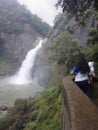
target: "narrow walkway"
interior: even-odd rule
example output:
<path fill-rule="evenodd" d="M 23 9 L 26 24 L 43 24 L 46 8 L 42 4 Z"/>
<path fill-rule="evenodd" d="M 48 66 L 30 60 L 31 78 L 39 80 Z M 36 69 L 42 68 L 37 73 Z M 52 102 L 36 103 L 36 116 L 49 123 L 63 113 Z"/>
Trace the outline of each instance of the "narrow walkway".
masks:
<path fill-rule="evenodd" d="M 62 118 L 61 122 L 62 126 L 62 130 L 98 130 L 98 107 L 96 106 L 98 103 L 98 82 L 95 83 L 95 87 L 93 92 L 92 93 L 91 98 L 90 98 L 86 95 L 79 89 L 73 81 L 72 83 L 72 77 L 65 77 L 62 82 L 63 83 L 62 90 Z"/>
<path fill-rule="evenodd" d="M 94 85 L 94 89 L 92 91 L 91 95 L 91 99 L 95 104 L 96 105 L 98 106 L 98 77 L 97 77 L 95 82 Z"/>

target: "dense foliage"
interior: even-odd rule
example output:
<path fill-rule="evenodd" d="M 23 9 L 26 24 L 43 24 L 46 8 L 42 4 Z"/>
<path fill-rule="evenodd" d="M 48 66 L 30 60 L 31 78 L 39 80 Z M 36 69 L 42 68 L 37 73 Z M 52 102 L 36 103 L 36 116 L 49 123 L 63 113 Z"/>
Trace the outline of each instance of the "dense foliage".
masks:
<path fill-rule="evenodd" d="M 12 68 L 12 64 L 11 64 L 9 59 L 7 57 L 3 56 L 1 57 L 0 58 L 0 75 L 3 76 L 8 74 L 12 72 L 13 71 Z"/>
<path fill-rule="evenodd" d="M 8 115 L 4 118 L 0 119 L 0 130 L 47 130 L 61 130 L 61 123 L 60 125 L 61 117 L 61 102 L 62 98 L 61 93 L 61 85 L 59 85 L 50 88 L 44 91 L 43 91 L 41 95 L 33 99 L 17 99 L 15 103 L 14 107 Z"/>
<path fill-rule="evenodd" d="M 13 34 L 14 33 L 18 34 L 23 32 L 25 27 L 25 26 L 30 25 L 30 27 L 40 34 L 41 35 L 46 36 L 49 30 L 50 30 L 50 26 L 47 23 L 43 22 L 42 21 L 37 15 L 34 15 L 29 12 L 31 11 L 29 11 L 23 6 L 19 5 L 17 1 L 15 0 L 14 1 L 10 0 L 8 1 L 4 0 L 0 0 L 0 34 L 3 33 Z"/>
<path fill-rule="evenodd" d="M 74 64 L 77 58 L 78 55 L 79 57 L 80 52 L 78 40 L 73 36 L 68 33 L 69 32 L 63 31 L 65 32 L 60 33 L 60 35 L 56 38 L 54 42 L 51 46 L 50 49 L 54 51 L 54 54 L 56 57 L 58 64 L 65 64 L 67 69 L 66 71 L 69 72 L 70 68 L 73 66 L 73 62 Z"/>
<path fill-rule="evenodd" d="M 35 42 L 38 37 L 46 37 L 51 28 L 49 25 L 36 15 L 31 13 L 23 4 L 23 6 L 18 3 L 17 0 L 0 0 L 0 58 L 3 59 L 0 63 L 0 75 L 11 73 L 15 73 L 16 69 L 20 66 L 21 62 L 25 56 L 28 50 L 29 50 L 35 46 Z M 13 72 L 12 72 L 10 68 L 14 69 L 13 70 Z M 8 59 L 10 64 L 5 64 L 8 63 Z M 3 65 L 2 63 L 3 60 Z M 5 68 L 5 73 L 4 71 Z"/>
<path fill-rule="evenodd" d="M 61 7 L 63 11 L 66 11 L 71 13 L 75 15 L 76 16 L 76 20 L 78 20 L 82 17 L 84 17 L 84 13 L 85 11 L 93 6 L 94 8 L 98 10 L 98 1 L 96 0 L 58 0 L 57 5 L 56 3 L 57 8 L 59 5 Z"/>
<path fill-rule="evenodd" d="M 95 74 L 97 77 L 98 73 L 98 43 L 94 45 L 91 45 L 87 48 L 82 50 L 84 54 L 88 61 L 94 61 Z"/>
<path fill-rule="evenodd" d="M 98 44 L 98 27 L 96 28 L 92 28 L 94 27 L 90 28 L 89 33 L 88 41 L 88 45 L 93 45 Z"/>

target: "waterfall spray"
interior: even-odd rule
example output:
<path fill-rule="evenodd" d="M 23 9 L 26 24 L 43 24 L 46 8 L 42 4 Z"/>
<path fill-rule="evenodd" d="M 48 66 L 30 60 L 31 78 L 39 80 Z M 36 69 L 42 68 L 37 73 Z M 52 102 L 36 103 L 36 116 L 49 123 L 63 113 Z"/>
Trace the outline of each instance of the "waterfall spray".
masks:
<path fill-rule="evenodd" d="M 42 47 L 42 44 L 43 40 L 40 40 L 39 44 L 33 49 L 32 49 L 27 53 L 26 57 L 22 63 L 20 68 L 16 75 L 12 76 L 10 79 L 10 83 L 13 84 L 20 85 L 24 84 L 28 84 L 32 82 L 31 69 L 33 69 L 34 64 L 38 53 L 40 48 Z"/>

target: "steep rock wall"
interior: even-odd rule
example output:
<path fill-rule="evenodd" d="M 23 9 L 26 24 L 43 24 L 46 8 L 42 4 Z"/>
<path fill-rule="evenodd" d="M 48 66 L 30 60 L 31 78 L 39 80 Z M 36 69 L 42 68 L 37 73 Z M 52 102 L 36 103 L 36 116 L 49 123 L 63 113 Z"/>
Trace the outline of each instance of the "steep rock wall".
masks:
<path fill-rule="evenodd" d="M 72 18 L 68 23 L 66 26 L 66 29 L 69 25 L 73 30 L 73 35 L 79 40 L 80 44 L 82 47 L 86 47 L 87 46 L 87 42 L 88 38 L 89 30 L 93 25 L 94 16 L 92 15 L 90 15 L 87 19 L 86 24 L 84 25 L 80 25 L 76 22 L 74 17 L 72 17 Z"/>

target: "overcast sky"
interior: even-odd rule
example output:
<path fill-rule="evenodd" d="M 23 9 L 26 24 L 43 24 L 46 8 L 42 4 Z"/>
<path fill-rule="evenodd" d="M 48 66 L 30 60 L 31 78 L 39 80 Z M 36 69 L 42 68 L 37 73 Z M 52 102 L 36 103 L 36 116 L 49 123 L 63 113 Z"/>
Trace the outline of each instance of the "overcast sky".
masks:
<path fill-rule="evenodd" d="M 54 7 L 57 2 L 57 0 L 18 0 L 19 3 L 22 4 L 26 5 L 30 11 L 34 14 L 36 14 L 46 22 L 52 26 L 53 25 L 53 21 L 55 17 L 58 13 L 58 9 L 57 11 L 55 7 Z"/>

